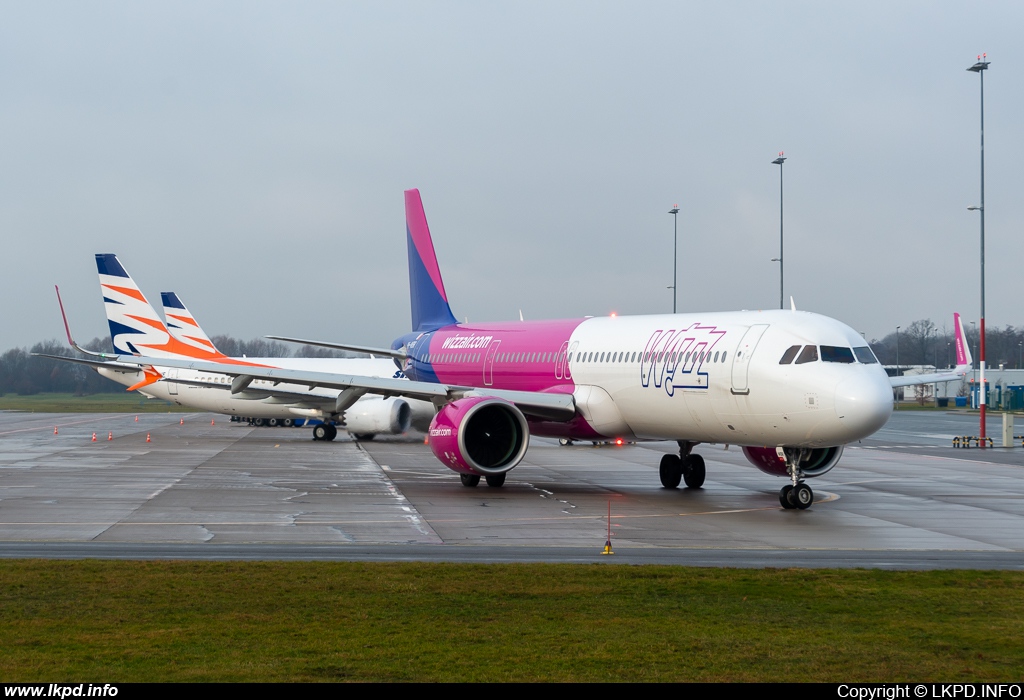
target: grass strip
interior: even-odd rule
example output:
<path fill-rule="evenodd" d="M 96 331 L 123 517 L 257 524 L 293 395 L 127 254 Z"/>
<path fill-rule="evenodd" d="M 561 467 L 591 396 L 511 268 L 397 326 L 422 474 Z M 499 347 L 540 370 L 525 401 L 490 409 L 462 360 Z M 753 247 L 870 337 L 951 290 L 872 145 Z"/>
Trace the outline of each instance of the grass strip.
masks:
<path fill-rule="evenodd" d="M 0 397 L 0 410 L 11 410 L 48 413 L 140 413 L 195 412 L 195 409 L 184 407 L 159 399 L 148 399 L 136 392 L 119 392 L 76 396 L 72 394 L 44 393 L 24 396 L 9 394 Z"/>
<path fill-rule="evenodd" d="M 0 560 L 0 676 L 7 682 L 70 680 L 85 682 L 170 681 L 993 681 L 1020 682 L 1024 669 L 1024 573 L 963 571 L 899 572 L 865 570 L 759 570 L 607 565 L 482 565 L 403 563 L 180 562 Z"/>

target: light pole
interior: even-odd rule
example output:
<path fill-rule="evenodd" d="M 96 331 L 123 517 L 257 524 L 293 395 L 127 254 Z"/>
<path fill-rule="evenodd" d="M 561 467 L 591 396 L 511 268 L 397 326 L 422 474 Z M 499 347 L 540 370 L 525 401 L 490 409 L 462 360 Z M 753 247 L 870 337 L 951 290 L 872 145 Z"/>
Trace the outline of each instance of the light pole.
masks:
<path fill-rule="evenodd" d="M 976 388 L 977 382 L 977 372 L 974 363 L 974 359 L 977 355 L 977 337 L 978 339 L 976 321 L 970 321 L 971 326 L 974 326 L 972 334 L 974 337 L 972 343 L 973 348 L 972 361 L 972 373 L 973 381 Z"/>
<path fill-rule="evenodd" d="M 990 63 L 986 60 L 987 54 L 979 55 L 977 62 L 966 70 L 978 73 L 980 80 L 980 182 L 981 197 L 980 206 L 976 208 L 980 213 L 981 306 L 980 323 L 980 353 L 979 357 L 980 379 L 980 396 L 979 400 L 980 420 L 979 446 L 984 448 L 986 435 L 986 410 L 985 371 L 986 367 L 985 344 L 985 212 L 984 179 L 984 74 Z"/>
<path fill-rule="evenodd" d="M 896 326 L 896 377 L 900 376 L 899 349 L 899 336 L 900 326 Z M 900 388 L 896 388 L 896 408 L 898 409 L 899 400 L 900 392 Z"/>
<path fill-rule="evenodd" d="M 673 209 L 668 212 L 673 215 L 674 241 L 673 268 L 673 285 L 670 287 L 673 291 L 673 314 L 676 314 L 677 296 L 677 215 L 679 211 L 678 205 L 674 205 Z"/>
<path fill-rule="evenodd" d="M 783 164 L 786 159 L 780 150 L 778 157 L 771 163 L 780 166 L 780 252 L 777 260 L 780 266 L 780 309 L 784 309 L 784 230 L 783 226 L 784 222 L 783 193 Z"/>

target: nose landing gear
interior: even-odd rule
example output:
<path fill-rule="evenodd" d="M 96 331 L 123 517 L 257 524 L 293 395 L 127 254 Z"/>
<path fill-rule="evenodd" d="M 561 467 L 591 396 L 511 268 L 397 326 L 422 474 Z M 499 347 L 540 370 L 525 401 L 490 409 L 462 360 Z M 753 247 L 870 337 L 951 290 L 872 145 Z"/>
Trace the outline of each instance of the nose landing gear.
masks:
<path fill-rule="evenodd" d="M 705 480 L 706 474 L 705 462 L 701 456 L 691 452 L 696 443 L 685 441 L 679 441 L 680 451 L 679 455 L 670 454 L 664 455 L 660 463 L 659 472 L 662 485 L 667 489 L 677 489 L 681 481 L 685 483 L 687 488 L 696 489 L 701 488 Z"/>
<path fill-rule="evenodd" d="M 792 483 L 782 487 L 779 493 L 779 500 L 782 507 L 786 509 L 806 509 L 812 505 L 814 500 L 813 490 L 803 481 L 803 473 L 799 466 L 804 457 L 805 450 L 800 450 L 779 448 L 787 463 L 787 471 L 790 476 Z"/>

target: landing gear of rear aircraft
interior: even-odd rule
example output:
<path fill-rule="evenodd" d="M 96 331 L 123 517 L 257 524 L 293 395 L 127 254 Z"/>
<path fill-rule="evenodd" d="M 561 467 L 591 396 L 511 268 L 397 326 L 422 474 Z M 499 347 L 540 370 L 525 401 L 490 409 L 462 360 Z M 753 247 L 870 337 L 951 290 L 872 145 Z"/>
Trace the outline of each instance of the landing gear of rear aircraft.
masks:
<path fill-rule="evenodd" d="M 802 481 L 803 474 L 799 466 L 804 451 L 791 449 L 784 452 L 788 470 L 792 483 L 785 486 L 780 490 L 779 497 L 780 503 L 784 509 L 807 509 L 813 504 L 814 498 L 812 489 Z"/>
<path fill-rule="evenodd" d="M 460 479 L 463 486 L 468 487 L 475 487 L 479 484 L 480 480 L 480 476 L 475 474 L 460 474 Z"/>
<path fill-rule="evenodd" d="M 486 483 L 491 487 L 501 487 L 505 483 L 506 477 L 506 473 L 502 473 L 500 474 L 490 475 L 486 476 Z"/>
<path fill-rule="evenodd" d="M 334 425 L 327 423 L 321 423 L 313 427 L 313 439 L 319 441 L 333 441 L 337 435 L 337 429 Z"/>
<path fill-rule="evenodd" d="M 558 440 L 558 441 L 561 446 L 570 446 L 573 444 L 573 440 L 565 438 L 562 438 Z"/>

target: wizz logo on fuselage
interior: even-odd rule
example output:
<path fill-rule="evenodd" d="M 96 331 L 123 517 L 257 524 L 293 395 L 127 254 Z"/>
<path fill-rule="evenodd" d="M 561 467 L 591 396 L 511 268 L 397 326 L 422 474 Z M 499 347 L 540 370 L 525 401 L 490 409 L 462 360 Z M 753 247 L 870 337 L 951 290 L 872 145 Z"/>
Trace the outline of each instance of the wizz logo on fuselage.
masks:
<path fill-rule="evenodd" d="M 714 326 L 702 326 L 696 323 L 685 329 L 655 330 L 649 339 L 641 359 L 641 383 L 643 387 L 663 388 L 669 396 L 673 396 L 676 389 L 707 389 L 709 384 L 707 371 L 703 369 L 704 363 L 708 361 L 715 346 L 727 332 Z"/>

